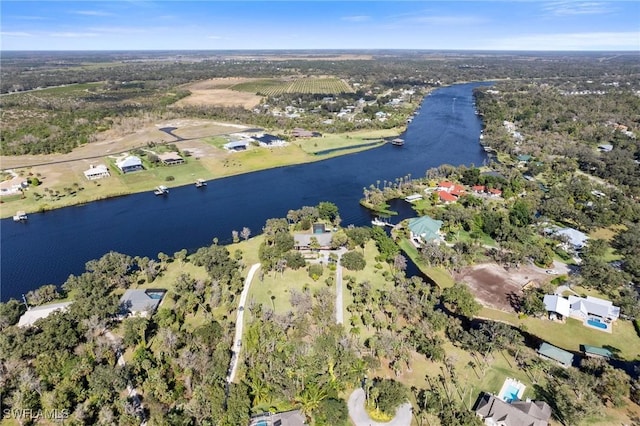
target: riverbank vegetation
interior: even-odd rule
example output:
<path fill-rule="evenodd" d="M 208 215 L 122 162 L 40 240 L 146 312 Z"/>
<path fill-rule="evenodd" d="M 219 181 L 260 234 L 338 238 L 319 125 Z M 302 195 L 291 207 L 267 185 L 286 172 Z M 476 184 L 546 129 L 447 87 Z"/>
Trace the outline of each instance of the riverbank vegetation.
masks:
<path fill-rule="evenodd" d="M 339 212 L 329 203 L 290 211 L 286 218 L 268 219 L 262 235 L 235 243 L 227 247 L 215 243 L 189 254 L 185 249 L 170 255 L 160 253 L 155 260 L 112 253 L 88 263 L 86 273 L 70 277 L 62 287 L 71 307 L 37 322 L 35 328 L 14 326 L 25 307 L 16 301 L 0 304 L 0 360 L 5 370 L 2 395 L 6 407 L 45 410 L 60 406 L 75 423 L 107 424 L 114 421 L 131 425 L 144 419 L 153 424 L 191 423 L 246 424 L 251 414 L 299 409 L 313 425 L 347 425 L 346 399 L 352 390 L 364 383 L 371 410 L 392 415 L 395 406 L 409 399 L 418 423 L 478 425 L 470 408 L 480 391 L 497 392 L 506 377 L 516 377 L 528 386 L 526 397 L 542 399 L 552 405 L 556 418 L 568 423 L 607 424 L 625 419 L 636 382 L 622 369 L 600 362 L 582 361 L 579 368 L 563 372 L 535 356 L 534 350 L 542 339 L 576 352 L 581 344 L 601 342 L 600 333 L 577 324 L 555 325 L 550 336 L 548 321 L 481 310 L 465 284 L 442 289 L 416 277 L 405 277 L 406 261 L 391 238 L 380 228 L 339 227 L 335 233 L 337 248 L 363 256 L 364 269 L 312 248 L 299 252 L 293 249 L 295 233 L 310 232 L 312 222 L 339 223 Z M 167 289 L 159 309 L 152 316 L 117 319 L 118 299 L 126 289 Z M 628 322 L 620 320 L 609 339 L 622 368 L 631 368 L 640 340 Z M 225 390 L 227 370 L 233 356 L 233 318 L 240 307 L 246 312 L 238 379 Z M 354 268 L 344 274 L 344 324 L 336 324 L 336 267 Z M 564 387 L 569 383 L 592 383 L 597 376 L 612 386 L 602 385 L 585 402 Z M 253 281 L 246 305 L 238 307 L 238 299 L 248 266 L 259 260 L 264 265 Z M 49 285 L 29 295 L 30 303 L 42 303 L 59 296 Z M 323 270 L 316 278 L 307 271 L 324 259 Z M 127 384 L 136 389 L 137 397 L 125 391 Z M 117 363 L 118 354 L 124 354 L 125 366 Z M 80 371 L 85 380 L 72 380 Z M 302 264 L 294 259 L 302 254 Z M 65 370 L 53 366 L 64 363 Z"/>

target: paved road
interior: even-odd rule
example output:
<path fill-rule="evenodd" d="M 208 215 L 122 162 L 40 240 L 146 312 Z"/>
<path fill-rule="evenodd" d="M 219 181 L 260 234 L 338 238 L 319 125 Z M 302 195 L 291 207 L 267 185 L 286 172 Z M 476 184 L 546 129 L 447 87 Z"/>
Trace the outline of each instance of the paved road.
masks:
<path fill-rule="evenodd" d="M 410 426 L 412 418 L 411 404 L 409 403 L 402 404 L 396 411 L 396 415 L 391 421 L 384 423 L 376 422 L 371 419 L 364 408 L 365 400 L 365 393 L 362 388 L 358 388 L 349 396 L 348 405 L 349 415 L 351 419 L 356 426 Z"/>
<path fill-rule="evenodd" d="M 231 383 L 234 380 L 237 368 L 241 346 L 241 342 L 243 329 L 243 323 L 244 309 L 246 300 L 252 279 L 255 274 L 261 265 L 259 263 L 252 265 L 245 280 L 243 289 L 241 293 L 237 315 L 234 340 L 232 346 L 232 356 L 229 376 L 227 378 L 227 382 Z"/>
<path fill-rule="evenodd" d="M 343 296 L 342 267 L 340 264 L 340 258 L 337 263 L 336 272 L 336 324 L 343 324 L 344 321 Z"/>

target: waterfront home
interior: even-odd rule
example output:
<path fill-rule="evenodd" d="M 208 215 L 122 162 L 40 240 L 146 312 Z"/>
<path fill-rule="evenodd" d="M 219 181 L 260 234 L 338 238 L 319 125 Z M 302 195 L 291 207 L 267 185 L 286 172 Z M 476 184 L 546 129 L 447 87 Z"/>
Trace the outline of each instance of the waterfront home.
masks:
<path fill-rule="evenodd" d="M 570 367 L 573 363 L 573 355 L 572 353 L 556 347 L 545 342 L 543 342 L 539 348 L 537 352 L 541 358 L 553 361 L 563 367 Z"/>
<path fill-rule="evenodd" d="M 427 215 L 422 217 L 409 219 L 408 224 L 411 240 L 418 244 L 429 242 L 438 242 L 443 240 L 443 237 L 440 231 L 441 226 L 444 225 L 442 221 L 433 219 Z"/>
<path fill-rule="evenodd" d="M 294 248 L 297 250 L 307 250 L 311 249 L 312 238 L 315 238 L 319 245 L 319 249 L 323 250 L 327 250 L 331 248 L 332 234 L 331 232 L 326 232 L 322 233 L 298 233 L 294 234 Z"/>
<path fill-rule="evenodd" d="M 158 156 L 159 160 L 164 164 L 162 165 L 173 165 L 182 164 L 185 162 L 183 158 L 176 152 L 166 152 L 168 153 L 159 154 Z"/>
<path fill-rule="evenodd" d="M 89 180 L 95 180 L 104 178 L 110 176 L 110 172 L 106 165 L 102 164 L 97 165 L 90 165 L 90 168 L 84 172 L 85 177 Z"/>
<path fill-rule="evenodd" d="M 260 146 L 282 146 L 286 145 L 286 141 L 276 136 L 268 134 L 264 134 L 260 135 L 257 135 L 251 138 L 260 144 Z"/>
<path fill-rule="evenodd" d="M 133 171 L 143 170 L 142 162 L 140 158 L 136 156 L 126 156 L 123 160 L 116 162 L 116 166 L 124 173 L 135 172 Z"/>
<path fill-rule="evenodd" d="M 34 325 L 37 320 L 47 317 L 54 312 L 59 311 L 65 311 L 72 302 L 62 302 L 60 303 L 55 303 L 47 304 L 29 308 L 19 319 L 18 323 L 18 327 L 29 327 Z"/>
<path fill-rule="evenodd" d="M 124 318 L 128 316 L 133 316 L 150 317 L 155 311 L 162 300 L 167 290 L 137 289 L 128 289 L 123 295 L 120 300 L 120 310 L 119 314 L 120 318 Z"/>
<path fill-rule="evenodd" d="M 14 178 L 0 182 L 0 195 L 12 195 L 21 194 L 24 189 L 28 188 L 29 185 L 27 180 L 19 176 L 13 172 L 9 171 L 10 174 L 11 172 Z"/>
<path fill-rule="evenodd" d="M 547 426 L 552 413 L 550 406 L 542 401 L 519 401 L 512 403 L 508 403 L 489 393 L 483 392 L 476 402 L 473 409 L 477 416 L 483 420 L 485 425 L 496 426 Z"/>

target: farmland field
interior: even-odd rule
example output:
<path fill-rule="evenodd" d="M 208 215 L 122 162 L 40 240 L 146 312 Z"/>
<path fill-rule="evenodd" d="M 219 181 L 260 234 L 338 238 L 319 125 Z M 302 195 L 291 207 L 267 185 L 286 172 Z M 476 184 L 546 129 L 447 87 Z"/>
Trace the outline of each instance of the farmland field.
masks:
<path fill-rule="evenodd" d="M 232 90 L 272 96 L 284 93 L 302 93 L 323 94 L 350 93 L 354 90 L 343 81 L 337 78 L 303 78 L 289 81 L 274 79 L 265 79 L 240 83 L 231 87 Z"/>

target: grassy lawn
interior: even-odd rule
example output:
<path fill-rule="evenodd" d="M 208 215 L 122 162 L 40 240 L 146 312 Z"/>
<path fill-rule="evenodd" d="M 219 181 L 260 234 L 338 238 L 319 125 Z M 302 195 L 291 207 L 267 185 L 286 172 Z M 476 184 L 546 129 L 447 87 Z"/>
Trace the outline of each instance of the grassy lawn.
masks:
<path fill-rule="evenodd" d="M 327 134 L 320 138 L 315 138 L 301 139 L 295 142 L 307 153 L 314 154 L 324 151 L 347 147 L 356 149 L 363 145 L 366 147 L 373 142 L 380 139 L 395 136 L 399 133 L 398 129 L 384 129 L 380 130 L 372 130 L 338 134 Z M 349 152 L 345 150 L 339 152 Z"/>
<path fill-rule="evenodd" d="M 471 237 L 469 231 L 461 230 L 456 233 L 456 238 L 452 242 L 460 241 L 465 242 L 472 242 L 473 240 Z M 498 243 L 488 235 L 482 232 L 481 238 L 478 240 L 481 244 L 496 247 L 498 246 Z"/>
<path fill-rule="evenodd" d="M 403 237 L 398 243 L 403 252 L 411 259 L 424 274 L 432 280 L 442 289 L 451 287 L 456 283 L 450 273 L 443 268 L 430 266 L 425 263 L 420 257 L 419 253 L 415 246 L 407 239 Z"/>
<path fill-rule="evenodd" d="M 640 351 L 640 339 L 637 335 L 631 322 L 623 320 L 619 320 L 614 324 L 612 333 L 607 333 L 583 326 L 582 322 L 572 318 L 568 319 L 565 324 L 531 317 L 519 319 L 516 314 L 511 314 L 487 308 L 483 308 L 479 315 L 481 317 L 505 321 L 534 335 L 554 345 L 569 351 L 580 352 L 580 345 L 590 345 L 608 348 L 617 353 L 620 358 L 628 360 L 636 360 Z"/>

